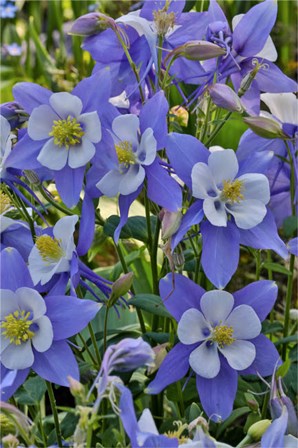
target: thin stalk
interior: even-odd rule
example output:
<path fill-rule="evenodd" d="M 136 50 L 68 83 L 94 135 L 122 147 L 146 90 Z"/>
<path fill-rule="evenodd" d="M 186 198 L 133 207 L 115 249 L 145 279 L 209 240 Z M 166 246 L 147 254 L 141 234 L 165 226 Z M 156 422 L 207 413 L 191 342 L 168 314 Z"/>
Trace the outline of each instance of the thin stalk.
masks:
<path fill-rule="evenodd" d="M 62 440 L 61 430 L 56 406 L 56 401 L 53 390 L 51 382 L 46 381 L 47 389 L 51 407 L 54 420 L 55 429 L 58 447 L 61 448 L 63 447 Z"/>
<path fill-rule="evenodd" d="M 81 334 L 79 332 L 78 336 L 82 342 L 84 347 L 86 351 L 90 357 L 94 366 L 97 366 L 97 361 L 90 350 L 86 342 Z"/>
<path fill-rule="evenodd" d="M 257 250 L 255 254 L 256 266 L 256 280 L 257 282 L 260 278 L 261 264 L 261 255 L 259 250 Z"/>
<path fill-rule="evenodd" d="M 199 133 L 199 140 L 203 142 L 205 138 L 207 131 L 209 123 L 210 113 L 211 102 L 211 98 L 209 95 L 207 102 L 207 108 L 204 123 L 201 130 L 200 129 L 200 133 L 198 129 L 196 129 L 196 134 L 197 138 Z"/>
<path fill-rule="evenodd" d="M 119 244 L 113 243 L 115 244 L 115 248 L 117 252 L 118 257 L 123 269 L 124 273 L 128 273 L 129 271 L 121 248 Z M 144 319 L 142 313 L 140 309 L 136 308 L 136 310 L 138 317 L 140 325 L 141 331 L 143 334 L 146 333 L 146 329 Z M 132 284 L 131 288 L 131 292 L 135 295 L 135 290 Z"/>
<path fill-rule="evenodd" d="M 107 347 L 107 331 L 108 323 L 109 307 L 106 307 L 104 322 L 104 333 L 103 344 L 103 348 L 104 352 L 106 351 Z"/>
<path fill-rule="evenodd" d="M 54 207 L 69 216 L 73 215 L 77 214 L 76 213 L 67 208 L 62 206 L 48 195 L 44 190 L 42 186 L 41 185 L 38 189 L 42 196 Z"/>
<path fill-rule="evenodd" d="M 290 267 L 289 269 L 291 274 L 289 275 L 288 276 L 287 288 L 286 299 L 285 312 L 284 329 L 283 336 L 285 339 L 288 335 L 289 330 L 290 312 L 292 297 L 293 289 L 294 271 L 295 259 L 295 255 L 291 255 L 290 260 Z M 287 351 L 287 347 L 288 343 L 287 342 L 283 344 L 282 357 L 284 361 L 286 358 Z"/>
<path fill-rule="evenodd" d="M 228 120 L 232 114 L 232 112 L 228 112 L 225 117 L 224 117 L 222 121 L 215 129 L 207 141 L 204 143 L 207 148 L 209 145 L 216 136 L 217 135 Z"/>
<path fill-rule="evenodd" d="M 94 332 L 93 328 L 90 322 L 89 321 L 88 328 L 90 335 L 91 339 L 94 349 L 97 362 L 98 366 L 99 369 L 101 365 L 101 358 L 97 343 Z"/>

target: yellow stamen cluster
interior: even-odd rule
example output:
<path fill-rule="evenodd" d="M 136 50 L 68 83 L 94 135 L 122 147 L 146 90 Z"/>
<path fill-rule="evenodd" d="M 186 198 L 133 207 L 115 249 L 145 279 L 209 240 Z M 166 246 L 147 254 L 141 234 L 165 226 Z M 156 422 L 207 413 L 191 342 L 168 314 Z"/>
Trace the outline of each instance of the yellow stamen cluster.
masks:
<path fill-rule="evenodd" d="M 3 328 L 2 334 L 5 338 L 9 339 L 12 344 L 18 345 L 29 340 L 34 336 L 34 332 L 30 330 L 30 325 L 31 327 L 32 322 L 29 318 L 30 316 L 30 312 L 22 311 L 17 310 L 10 314 L 6 316 L 4 320 L 1 324 L 1 328 Z"/>
<path fill-rule="evenodd" d="M 54 262 L 59 260 L 63 257 L 64 253 L 64 252 L 60 245 L 60 241 L 59 240 L 48 235 L 43 235 L 36 238 L 36 246 L 42 258 L 45 262 Z"/>
<path fill-rule="evenodd" d="M 230 345 L 237 339 L 233 338 L 233 328 L 225 325 L 219 325 L 214 328 L 212 336 L 212 340 L 217 343 L 220 348 L 222 348 L 226 346 Z"/>
<path fill-rule="evenodd" d="M 181 434 L 186 430 L 188 430 L 188 426 L 186 423 L 184 424 L 183 425 L 181 421 L 174 421 L 173 424 L 178 427 L 176 431 L 169 431 L 164 434 L 169 438 L 177 438 L 179 443 L 179 445 L 183 443 L 185 443 L 190 439 L 186 436 Z"/>
<path fill-rule="evenodd" d="M 79 144 L 84 134 L 81 125 L 77 120 L 78 119 L 68 116 L 66 120 L 55 120 L 53 123 L 52 129 L 48 136 L 54 137 L 54 143 L 60 147 L 65 146 L 68 150 L 70 146 L 73 146 Z"/>
<path fill-rule="evenodd" d="M 122 141 L 117 144 L 115 144 L 115 148 L 117 155 L 119 163 L 119 164 L 123 164 L 126 168 L 130 165 L 135 164 L 135 156 L 132 150 L 132 144 L 128 141 Z"/>
<path fill-rule="evenodd" d="M 4 193 L 0 190 L 0 214 L 2 214 L 8 210 L 11 206 L 11 202 L 9 197 L 8 195 Z"/>
<path fill-rule="evenodd" d="M 157 10 L 153 11 L 153 15 L 155 24 L 156 26 L 157 34 L 161 36 L 165 36 L 169 29 L 173 28 L 175 24 L 175 13 L 173 12 L 168 13 L 163 9 L 161 10 Z"/>
<path fill-rule="evenodd" d="M 238 179 L 237 179 L 233 181 L 223 181 L 222 198 L 227 201 L 231 203 L 239 202 L 244 199 L 244 197 L 242 193 L 243 186 L 243 182 Z"/>

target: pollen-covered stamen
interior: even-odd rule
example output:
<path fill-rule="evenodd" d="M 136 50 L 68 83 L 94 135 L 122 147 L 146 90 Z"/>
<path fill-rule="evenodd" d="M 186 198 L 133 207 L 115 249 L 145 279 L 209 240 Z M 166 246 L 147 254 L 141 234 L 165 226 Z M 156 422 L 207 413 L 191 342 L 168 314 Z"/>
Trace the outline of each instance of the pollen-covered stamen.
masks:
<path fill-rule="evenodd" d="M 185 435 L 182 435 L 184 431 L 188 431 L 188 424 L 186 423 L 183 424 L 181 421 L 174 421 L 173 423 L 176 427 L 177 425 L 177 430 L 173 431 L 169 431 L 164 434 L 169 438 L 177 438 L 179 442 L 179 445 L 183 443 L 186 443 L 189 439 L 190 438 Z"/>
<path fill-rule="evenodd" d="M 78 119 L 68 116 L 66 120 L 55 120 L 51 131 L 48 135 L 54 137 L 54 143 L 60 147 L 65 146 L 68 150 L 70 146 L 74 146 L 81 143 L 81 138 L 85 135 L 80 123 L 76 120 Z"/>
<path fill-rule="evenodd" d="M 235 203 L 235 202 L 239 203 L 240 201 L 244 199 L 244 197 L 242 193 L 243 187 L 243 182 L 238 179 L 237 179 L 233 181 L 223 181 L 223 187 L 221 195 L 221 198 L 226 201 L 230 203 Z"/>
<path fill-rule="evenodd" d="M 29 340 L 33 337 L 35 333 L 30 329 L 31 323 L 32 325 L 32 320 L 30 320 L 30 312 L 16 310 L 5 317 L 0 326 L 3 329 L 2 334 L 6 339 L 9 339 L 10 343 L 18 345 Z"/>
<path fill-rule="evenodd" d="M 43 235 L 36 238 L 36 246 L 42 258 L 45 262 L 56 262 L 58 261 L 65 255 L 63 250 L 60 245 L 60 241 L 59 240 L 48 235 Z"/>
<path fill-rule="evenodd" d="M 157 33 L 157 34 L 161 36 L 165 36 L 168 31 L 174 27 L 175 23 L 175 13 L 173 12 L 168 13 L 165 9 L 161 9 L 163 10 L 157 10 L 153 11 L 154 22 L 156 27 Z"/>
<path fill-rule="evenodd" d="M 127 168 L 131 165 L 136 163 L 135 155 L 134 154 L 132 148 L 132 143 L 128 141 L 122 141 L 117 144 L 115 144 L 115 148 L 117 155 L 119 163 L 120 164 L 124 165 L 125 168 Z"/>
<path fill-rule="evenodd" d="M 5 193 L 3 193 L 0 189 L 0 214 L 2 214 L 6 212 L 11 206 L 11 202 L 9 196 Z"/>
<path fill-rule="evenodd" d="M 233 338 L 233 333 L 234 331 L 232 327 L 224 325 L 218 325 L 213 329 L 212 336 L 212 340 L 217 343 L 220 348 L 222 348 L 226 346 L 230 345 L 237 339 Z"/>

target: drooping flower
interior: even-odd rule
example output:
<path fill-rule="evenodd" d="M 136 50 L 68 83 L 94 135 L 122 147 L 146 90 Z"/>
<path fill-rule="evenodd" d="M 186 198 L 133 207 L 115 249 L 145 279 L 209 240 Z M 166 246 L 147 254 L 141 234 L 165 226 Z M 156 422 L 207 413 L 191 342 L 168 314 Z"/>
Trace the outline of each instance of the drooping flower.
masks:
<path fill-rule="evenodd" d="M 233 410 L 233 403 L 237 389 L 237 381 L 238 373 L 242 375 L 259 373 L 264 376 L 271 375 L 279 358 L 278 353 L 273 344 L 264 335 L 260 334 L 261 328 L 260 322 L 264 320 L 274 304 L 277 294 L 277 288 L 273 281 L 261 281 L 253 283 L 233 294 L 222 291 L 205 291 L 189 279 L 180 275 L 175 275 L 175 288 L 173 292 L 171 273 L 160 282 L 160 291 L 166 307 L 178 322 L 178 337 L 180 341 L 169 353 L 163 362 L 155 378 L 148 386 L 149 393 L 157 394 L 168 385 L 184 377 L 191 366 L 196 375 L 197 387 L 201 403 L 208 416 L 213 420 L 226 419 Z"/>
<path fill-rule="evenodd" d="M 82 300 L 61 295 L 57 296 L 51 295 L 43 297 L 35 290 L 28 270 L 22 258 L 16 249 L 10 248 L 1 251 L 1 312 L 0 316 L 1 322 L 1 353 L 0 358 L 4 384 L 3 390 L 5 400 L 20 386 L 20 378 L 24 381 L 31 368 L 40 376 L 47 380 L 64 386 L 68 385 L 67 376 L 70 375 L 76 379 L 79 379 L 79 370 L 74 356 L 67 342 L 67 338 L 73 336 L 83 329 L 99 310 L 102 305 L 89 300 Z M 12 381 L 8 381 L 9 371 L 16 372 L 11 374 Z"/>

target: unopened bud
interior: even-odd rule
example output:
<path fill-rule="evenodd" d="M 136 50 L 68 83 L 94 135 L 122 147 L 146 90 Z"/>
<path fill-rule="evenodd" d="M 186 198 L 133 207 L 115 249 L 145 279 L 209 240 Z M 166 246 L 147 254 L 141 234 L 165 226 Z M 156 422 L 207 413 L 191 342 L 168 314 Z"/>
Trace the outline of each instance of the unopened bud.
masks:
<path fill-rule="evenodd" d="M 109 307 L 114 305 L 119 298 L 127 293 L 130 289 L 132 285 L 133 281 L 134 273 L 132 272 L 127 272 L 129 273 L 125 274 L 116 280 L 116 281 L 112 286 L 112 292 L 108 302 Z"/>
<path fill-rule="evenodd" d="M 83 398 L 85 395 L 85 390 L 83 384 L 82 384 L 71 376 L 68 376 L 67 379 L 69 383 L 69 385 L 70 391 L 73 396 L 77 398 Z"/>
<path fill-rule="evenodd" d="M 165 240 L 169 238 L 175 233 L 176 233 L 180 226 L 182 217 L 182 213 L 179 211 L 175 212 L 171 212 L 165 209 L 161 209 L 163 210 L 160 213 L 159 218 L 161 219 L 162 223 L 161 227 L 162 239 Z"/>
<path fill-rule="evenodd" d="M 175 106 L 170 109 L 170 122 L 172 122 L 177 121 L 179 125 L 183 127 L 187 127 L 188 124 L 189 114 L 187 110 L 181 106 Z"/>
<path fill-rule="evenodd" d="M 167 354 L 167 350 L 166 349 L 169 345 L 169 343 L 163 343 L 153 348 L 153 351 L 155 355 L 154 364 L 154 365 L 148 367 L 147 372 L 148 375 L 150 375 L 157 371 L 165 358 Z"/>
<path fill-rule="evenodd" d="M 195 41 L 190 41 L 176 48 L 171 52 L 168 55 L 165 59 L 165 61 L 172 57 L 184 57 L 190 60 L 202 61 L 222 56 L 226 54 L 226 50 L 219 46 L 210 42 L 206 41 L 194 40 Z"/>
<path fill-rule="evenodd" d="M 290 309 L 290 319 L 295 320 L 297 321 L 298 319 L 298 309 Z"/>
<path fill-rule="evenodd" d="M 225 84 L 215 83 L 217 84 L 212 85 L 209 89 L 210 96 L 214 104 L 222 108 L 232 112 L 236 112 L 243 113 L 244 108 L 240 99 L 236 93 L 229 86 Z"/>
<path fill-rule="evenodd" d="M 15 433 L 16 431 L 15 425 L 14 425 L 12 420 L 7 416 L 3 413 L 0 413 L 0 425 L 2 434 L 6 434 Z"/>
<path fill-rule="evenodd" d="M 16 448 L 20 445 L 20 441 L 13 435 L 11 434 L 9 434 L 5 436 L 1 439 L 1 441 L 3 448 Z"/>
<path fill-rule="evenodd" d="M 284 134 L 281 127 L 278 122 L 272 119 L 266 117 L 258 116 L 253 117 L 246 117 L 242 119 L 249 127 L 253 132 L 262 137 L 266 139 L 272 139 L 279 138 L 284 139 L 288 138 L 286 134 Z"/>
<path fill-rule="evenodd" d="M 100 32 L 108 28 L 116 29 L 116 25 L 115 21 L 111 18 L 101 13 L 97 12 L 91 12 L 80 17 L 74 21 L 70 30 L 69 34 L 74 35 L 85 36 L 89 36 Z"/>
<path fill-rule="evenodd" d="M 261 420 L 253 424 L 248 430 L 247 434 L 252 440 L 256 442 L 259 441 L 270 425 L 271 424 L 271 420 L 267 419 L 263 420 Z"/>
<path fill-rule="evenodd" d="M 244 395 L 247 403 L 251 410 L 255 412 L 258 411 L 259 407 L 259 405 L 257 401 L 254 396 L 250 393 L 245 393 Z"/>

